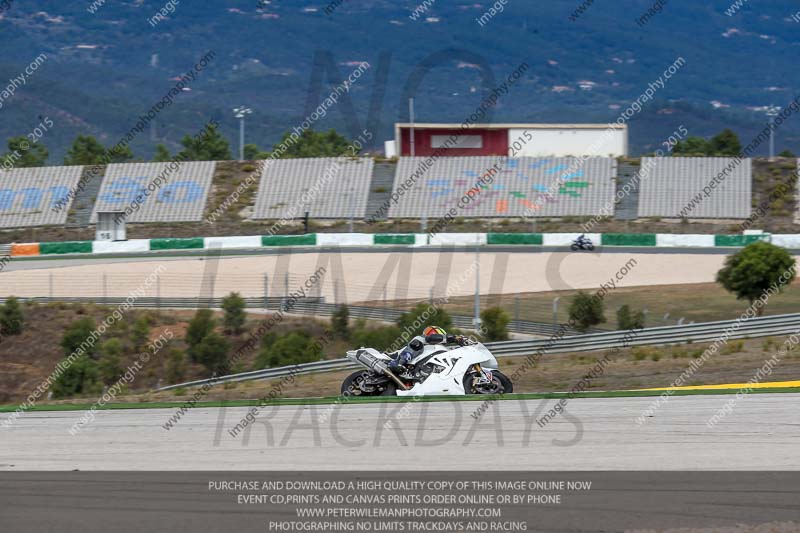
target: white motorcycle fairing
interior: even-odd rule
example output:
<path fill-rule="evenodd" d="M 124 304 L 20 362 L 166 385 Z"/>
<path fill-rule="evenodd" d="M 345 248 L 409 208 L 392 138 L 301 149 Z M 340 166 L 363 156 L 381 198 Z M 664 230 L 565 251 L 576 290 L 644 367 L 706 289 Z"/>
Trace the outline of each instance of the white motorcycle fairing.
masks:
<path fill-rule="evenodd" d="M 473 366 L 478 364 L 490 370 L 499 368 L 496 359 L 483 344 L 478 343 L 454 349 L 449 349 L 440 345 L 432 345 L 426 346 L 422 354 L 416 357 L 413 362 L 418 362 L 432 353 L 439 351 L 427 361 L 436 366 L 442 371 L 432 373 L 423 381 L 416 384 L 409 390 L 396 390 L 397 396 L 451 395 L 466 395 L 463 384 L 464 377 Z"/>

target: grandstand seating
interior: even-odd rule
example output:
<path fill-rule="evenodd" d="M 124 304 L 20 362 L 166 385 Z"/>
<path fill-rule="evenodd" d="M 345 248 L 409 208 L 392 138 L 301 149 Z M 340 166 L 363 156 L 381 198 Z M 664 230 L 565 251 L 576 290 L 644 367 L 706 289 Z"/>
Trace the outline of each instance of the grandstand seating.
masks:
<path fill-rule="evenodd" d="M 253 219 L 280 219 L 285 216 L 299 217 L 308 209 L 312 218 L 344 219 L 352 215 L 356 218 L 364 218 L 374 164 L 374 160 L 370 158 L 353 158 L 341 157 L 335 158 L 281 159 L 266 162 L 256 198 Z"/>
<path fill-rule="evenodd" d="M 108 166 L 91 218 L 93 225 L 97 220 L 97 211 L 125 211 L 134 201 L 138 195 L 161 175 L 166 178 L 166 182 L 145 198 L 138 210 L 134 211 L 126 220 L 131 223 L 200 221 L 203 216 L 215 169 L 216 162 L 181 162 L 177 169 L 169 167 L 174 163 L 143 163 L 113 164 Z"/>
<path fill-rule="evenodd" d="M 395 178 L 394 191 L 411 176 L 415 183 L 389 209 L 389 218 L 438 218 L 451 208 L 457 208 L 457 202 L 468 190 L 474 187 L 478 179 L 496 165 L 499 169 L 492 183 L 485 186 L 456 216 L 461 217 L 515 217 L 525 215 L 538 217 L 563 216 L 588 216 L 600 214 L 605 210 L 613 211 L 613 197 L 615 193 L 616 160 L 611 158 L 591 157 L 582 162 L 570 157 L 452 157 L 435 160 L 429 170 L 419 173 L 428 157 L 406 157 L 399 160 Z"/>
<path fill-rule="evenodd" d="M 0 171 L 0 227 L 4 228 L 49 225 L 62 225 L 66 222 L 72 199 L 71 193 L 77 185 L 84 167 L 78 166 L 69 166 L 65 167 L 50 167 L 22 168 Z M 64 203 L 63 208 L 53 209 L 60 203 Z"/>
<path fill-rule="evenodd" d="M 683 158 L 675 157 L 653 158 L 644 157 L 641 162 L 641 178 L 638 209 L 638 217 L 652 217 L 679 218 L 683 209 L 686 218 L 721 218 L 740 219 L 748 217 L 751 211 L 752 179 L 751 159 L 742 159 L 738 165 L 733 158 L 707 157 Z M 725 179 L 711 189 L 707 197 L 702 192 L 711 180 L 727 168 L 729 169 Z"/>

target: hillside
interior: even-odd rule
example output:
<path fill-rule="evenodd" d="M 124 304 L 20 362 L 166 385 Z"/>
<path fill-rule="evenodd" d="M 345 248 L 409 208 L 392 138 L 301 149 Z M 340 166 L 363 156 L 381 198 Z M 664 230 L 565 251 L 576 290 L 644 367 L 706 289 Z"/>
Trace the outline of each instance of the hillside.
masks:
<path fill-rule="evenodd" d="M 523 80 L 501 99 L 494 113 L 494 121 L 577 122 L 612 121 L 680 56 L 687 62 L 630 121 L 632 154 L 652 149 L 682 123 L 692 135 L 709 136 L 730 125 L 744 140 L 753 137 L 764 119 L 761 108 L 768 104 L 785 105 L 794 98 L 791 74 L 794 70 L 797 23 L 790 18 L 797 6 L 788 0 L 766 4 L 748 3 L 734 16 L 726 16 L 729 0 L 685 4 L 669 3 L 643 27 L 635 21 L 652 3 L 629 0 L 592 5 L 573 22 L 569 18 L 577 6 L 575 0 L 558 0 L 541 4 L 512 2 L 482 27 L 475 21 L 492 4 L 435 2 L 419 21 L 409 18 L 418 1 L 349 0 L 327 15 L 323 4 L 307 0 L 234 0 L 221 4 L 179 2 L 172 14 L 154 26 L 147 21 L 165 4 L 160 0 L 105 2 L 92 15 L 89 2 L 30 1 L 13 3 L 0 14 L 0 36 L 5 54 L 0 62 L 0 80 L 11 79 L 42 51 L 48 59 L 0 109 L 0 138 L 25 134 L 46 115 L 56 124 L 43 141 L 51 150 L 51 164 L 60 162 L 70 141 L 78 134 L 94 134 L 110 144 L 120 138 L 209 50 L 214 58 L 155 120 L 155 125 L 132 141 L 135 154 L 148 159 L 158 141 L 174 150 L 182 136 L 215 117 L 230 140 L 236 139 L 237 125 L 230 108 L 244 104 L 255 109 L 248 122 L 248 141 L 266 147 L 277 141 L 281 132 L 299 123 L 359 61 L 372 65 L 344 99 L 314 126 L 318 128 L 334 127 L 354 137 L 364 126 L 376 132 L 375 148 L 392 135 L 392 123 L 407 118 L 406 97 L 415 95 L 419 121 L 462 121 L 479 103 L 484 89 L 491 89 L 521 63 L 530 65 Z M 800 122 L 793 118 L 780 128 L 776 147 L 800 151 Z"/>

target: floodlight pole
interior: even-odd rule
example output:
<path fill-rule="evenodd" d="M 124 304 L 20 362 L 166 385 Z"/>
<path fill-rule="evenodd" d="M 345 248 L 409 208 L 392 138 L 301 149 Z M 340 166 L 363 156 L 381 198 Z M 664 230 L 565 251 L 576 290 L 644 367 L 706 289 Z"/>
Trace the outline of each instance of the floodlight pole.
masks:
<path fill-rule="evenodd" d="M 778 115 L 780 108 L 771 104 L 766 110 L 766 114 L 770 120 L 769 150 L 769 160 L 773 162 L 775 155 L 774 140 L 775 130 L 775 126 L 774 117 Z"/>
<path fill-rule="evenodd" d="M 244 106 L 241 106 L 233 109 L 236 118 L 238 118 L 240 123 L 239 134 L 239 160 L 244 160 L 244 152 L 245 130 L 245 118 L 247 114 L 252 114 L 252 109 L 248 108 Z"/>
<path fill-rule="evenodd" d="M 476 283 L 474 303 L 474 315 L 473 322 L 475 327 L 476 333 L 479 333 L 481 328 L 480 307 L 480 242 L 479 238 L 476 238 L 476 279 L 475 277 Z"/>

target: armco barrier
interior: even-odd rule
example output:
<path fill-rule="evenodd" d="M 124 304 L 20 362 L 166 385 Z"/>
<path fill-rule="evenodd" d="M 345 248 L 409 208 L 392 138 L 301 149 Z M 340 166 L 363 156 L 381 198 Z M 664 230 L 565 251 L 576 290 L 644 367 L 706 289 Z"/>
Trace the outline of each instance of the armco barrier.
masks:
<path fill-rule="evenodd" d="M 373 235 L 371 234 L 345 233 L 319 233 L 317 236 L 317 246 L 368 246 L 374 244 Z"/>
<path fill-rule="evenodd" d="M 488 233 L 487 242 L 490 245 L 543 245 L 543 236 L 539 233 Z"/>
<path fill-rule="evenodd" d="M 19 244 L 12 244 L 10 250 L 10 254 L 12 257 L 27 256 L 36 256 L 40 255 L 40 243 L 21 243 Z"/>
<path fill-rule="evenodd" d="M 93 253 L 97 254 L 108 253 L 125 253 L 146 252 L 150 250 L 150 240 L 146 239 L 133 239 L 135 240 L 121 241 L 93 241 Z"/>
<path fill-rule="evenodd" d="M 765 234 L 761 235 L 715 235 L 715 247 L 742 247 L 757 241 L 764 240 L 769 241 L 769 234 Z"/>
<path fill-rule="evenodd" d="M 656 247 L 715 247 L 715 235 L 681 234 L 656 234 Z"/>
<path fill-rule="evenodd" d="M 641 329 L 634 335 L 627 331 L 614 331 L 547 339 L 487 343 L 487 347 L 498 357 L 523 356 L 604 350 L 643 345 L 671 345 L 692 342 L 712 342 L 725 336 L 729 339 L 754 338 L 795 334 L 800 328 L 800 314 L 765 316 L 738 321 L 734 320 Z M 338 370 L 360 367 L 346 359 L 336 359 L 305 364 L 259 370 L 216 378 L 212 384 L 210 380 L 202 380 L 163 387 L 156 390 L 161 391 L 182 387 L 245 381 L 259 379 L 275 379 L 290 375 Z"/>
<path fill-rule="evenodd" d="M 204 249 L 204 238 L 189 238 L 179 239 L 150 239 L 150 250 L 171 250 L 194 249 Z"/>
<path fill-rule="evenodd" d="M 317 242 L 316 234 L 306 234 L 304 235 L 270 235 L 261 237 L 261 246 L 265 247 L 280 246 L 315 246 Z"/>
<path fill-rule="evenodd" d="M 413 234 L 374 234 L 374 244 L 379 245 L 416 245 L 416 236 Z"/>
<path fill-rule="evenodd" d="M 208 237 L 204 239 L 204 249 L 230 249 L 253 248 L 257 248 L 261 246 L 261 236 L 230 236 L 228 237 Z"/>
<path fill-rule="evenodd" d="M 112 242 L 100 241 L 86 241 L 55 243 L 23 243 L 10 245 L 10 256 L 15 257 L 60 254 L 144 253 L 148 251 L 177 250 L 199 250 L 215 248 L 230 249 L 254 249 L 262 247 L 301 246 L 370 246 L 374 245 L 393 246 L 461 246 L 490 245 L 567 247 L 578 237 L 578 233 L 447 233 L 433 235 L 421 234 L 396 234 L 317 233 L 301 235 L 241 236 L 194 238 L 169 238 Z M 779 246 L 795 249 L 800 248 L 800 235 L 791 234 L 775 235 L 766 234 L 750 235 L 635 234 L 613 233 L 609 234 L 588 233 L 584 235 L 599 246 L 619 246 L 669 248 L 680 247 L 716 247 L 737 248 L 761 240 L 770 241 Z"/>
<path fill-rule="evenodd" d="M 71 242 L 49 243 L 40 243 L 40 255 L 61 254 L 91 254 L 92 252 L 93 245 L 92 241 L 75 241 Z"/>
<path fill-rule="evenodd" d="M 611 233 L 609 234 L 602 234 L 601 239 L 601 244 L 604 246 L 656 246 L 656 234 L 629 234 Z"/>

